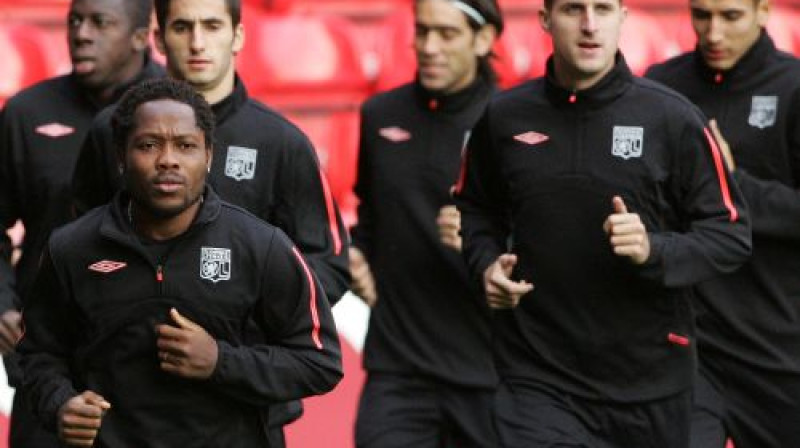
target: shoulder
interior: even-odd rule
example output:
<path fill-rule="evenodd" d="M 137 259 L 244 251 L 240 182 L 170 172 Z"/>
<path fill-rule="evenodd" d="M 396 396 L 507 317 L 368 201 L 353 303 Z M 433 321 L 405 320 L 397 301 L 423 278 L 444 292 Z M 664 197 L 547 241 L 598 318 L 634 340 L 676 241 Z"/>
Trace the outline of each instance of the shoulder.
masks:
<path fill-rule="evenodd" d="M 377 113 L 383 113 L 390 111 L 399 107 L 403 107 L 407 108 L 409 103 L 414 100 L 414 83 L 408 83 L 388 91 L 379 93 L 372 96 L 363 103 L 362 108 L 362 115 L 369 115 Z"/>
<path fill-rule="evenodd" d="M 488 107 L 488 113 L 492 115 L 503 114 L 524 107 L 528 107 L 547 104 L 547 100 L 545 96 L 545 90 L 546 80 L 542 76 L 522 83 L 512 88 L 494 94 L 490 100 Z"/>
<path fill-rule="evenodd" d="M 687 72 L 694 69 L 694 52 L 690 51 L 679 55 L 660 63 L 652 65 L 645 74 L 645 77 L 651 79 L 661 82 L 675 81 L 685 76 Z"/>
<path fill-rule="evenodd" d="M 109 212 L 110 205 L 107 204 L 91 210 L 77 219 L 53 231 L 50 238 L 50 247 L 52 252 L 62 252 L 71 248 L 79 250 L 88 246 L 90 242 L 98 238 L 100 234 L 100 226 L 104 218 Z"/>
<path fill-rule="evenodd" d="M 639 77 L 634 77 L 633 83 L 634 87 L 631 94 L 633 100 L 641 103 L 643 107 L 648 107 L 653 103 L 660 104 L 662 109 L 671 110 L 677 112 L 696 111 L 696 106 L 692 103 L 683 95 L 669 87 L 657 81 L 651 79 Z"/>
<path fill-rule="evenodd" d="M 30 113 L 40 110 L 45 103 L 49 106 L 55 106 L 69 104 L 72 100 L 71 93 L 73 88 L 70 84 L 69 75 L 64 75 L 58 77 L 47 79 L 39 82 L 27 88 L 22 90 L 8 100 L 5 106 L 5 113 L 8 114 L 17 112 Z"/>

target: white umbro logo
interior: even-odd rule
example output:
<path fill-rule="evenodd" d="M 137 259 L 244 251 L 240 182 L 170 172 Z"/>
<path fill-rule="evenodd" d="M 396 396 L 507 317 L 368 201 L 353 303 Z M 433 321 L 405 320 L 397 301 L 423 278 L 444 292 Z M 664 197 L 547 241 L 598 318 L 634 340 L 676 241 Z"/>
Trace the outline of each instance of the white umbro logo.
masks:
<path fill-rule="evenodd" d="M 406 130 L 399 127 L 394 126 L 390 127 L 382 128 L 378 131 L 381 136 L 386 139 L 392 142 L 397 143 L 404 142 L 410 140 L 412 136 L 410 132 Z"/>
<path fill-rule="evenodd" d="M 62 137 L 73 134 L 76 130 L 74 128 L 63 124 L 54 122 L 54 123 L 47 124 L 39 126 L 35 129 L 37 133 L 53 138 L 57 138 Z"/>
<path fill-rule="evenodd" d="M 89 270 L 102 273 L 110 273 L 121 269 L 127 266 L 127 263 L 123 262 L 106 260 L 102 260 L 92 264 L 88 268 Z"/>
<path fill-rule="evenodd" d="M 538 132 L 530 131 L 514 136 L 514 139 L 523 143 L 530 145 L 535 145 L 549 140 L 549 136 Z"/>

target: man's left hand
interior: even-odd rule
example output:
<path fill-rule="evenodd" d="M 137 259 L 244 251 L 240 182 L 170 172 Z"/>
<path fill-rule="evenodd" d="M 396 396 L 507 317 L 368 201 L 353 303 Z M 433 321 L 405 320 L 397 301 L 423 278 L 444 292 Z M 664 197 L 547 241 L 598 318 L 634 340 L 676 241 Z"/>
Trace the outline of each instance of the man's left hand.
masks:
<path fill-rule="evenodd" d="M 174 308 L 170 310 L 170 315 L 175 325 L 162 324 L 156 327 L 157 335 L 157 347 L 161 370 L 186 378 L 201 379 L 209 378 L 214 371 L 218 358 L 218 347 L 215 339 L 211 337 L 205 329 L 182 315 Z"/>

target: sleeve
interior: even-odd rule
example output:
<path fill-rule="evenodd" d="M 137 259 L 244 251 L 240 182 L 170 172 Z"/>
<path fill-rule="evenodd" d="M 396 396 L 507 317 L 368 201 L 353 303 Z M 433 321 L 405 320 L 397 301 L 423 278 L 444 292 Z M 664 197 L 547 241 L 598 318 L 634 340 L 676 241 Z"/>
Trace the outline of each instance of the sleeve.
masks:
<path fill-rule="evenodd" d="M 677 153 L 673 158 L 672 195 L 675 199 L 676 214 L 682 221 L 679 230 L 650 233 L 651 255 L 642 269 L 644 275 L 669 287 L 685 287 L 734 270 L 747 260 L 751 250 L 751 229 L 748 215 L 742 195 L 724 164 L 723 157 L 709 129 L 704 128 L 698 110 L 684 127 L 677 143 Z"/>
<path fill-rule="evenodd" d="M 313 147 L 305 136 L 293 137 L 286 155 L 287 161 L 283 169 L 279 171 L 279 201 L 276 205 L 274 224 L 286 232 L 307 259 L 314 272 L 319 279 L 331 304 L 337 303 L 350 287 L 350 278 L 347 248 L 349 244 L 349 238 L 326 178 L 316 158 Z"/>
<path fill-rule="evenodd" d="M 23 311 L 24 335 L 19 345 L 24 380 L 21 387 L 28 398 L 34 411 L 51 431 L 56 429 L 58 411 L 64 403 L 78 393 L 72 385 L 69 360 L 74 350 L 79 320 L 76 314 L 76 307 L 70 302 L 68 290 L 60 279 L 50 251 L 46 250 L 43 257 L 42 266 L 34 284 L 32 292 L 26 301 L 26 306 Z"/>
<path fill-rule="evenodd" d="M 113 113 L 113 108 L 109 107 L 100 112 L 93 122 L 81 149 L 72 178 L 72 186 L 73 208 L 76 216 L 81 216 L 93 208 L 103 205 L 109 202 L 117 190 L 121 188 L 122 181 L 119 169 L 119 163 L 113 141 L 111 125 L 111 117 Z"/>
<path fill-rule="evenodd" d="M 18 175 L 21 164 L 18 157 L 18 149 L 19 136 L 15 136 L 11 113 L 5 108 L 0 113 L 0 228 L 0 280 L 0 313 L 20 306 L 20 302 L 15 290 L 15 273 L 11 263 L 11 259 L 14 248 L 6 230 L 14 225 L 21 215 L 18 203 L 20 194 L 18 186 Z"/>
<path fill-rule="evenodd" d="M 792 99 L 785 131 L 788 151 L 789 167 L 793 184 L 789 185 L 776 180 L 759 179 L 742 168 L 737 168 L 734 177 L 744 196 L 749 208 L 754 235 L 796 242 L 800 240 L 800 228 L 797 224 L 800 220 L 800 172 L 800 89 L 795 92 Z"/>
<path fill-rule="evenodd" d="M 474 279 L 482 283 L 483 273 L 499 256 L 507 251 L 507 242 L 510 235 L 510 210 L 508 202 L 508 194 L 501 168 L 501 154 L 494 141 L 491 131 L 491 105 L 474 128 L 463 157 L 461 171 L 454 193 L 456 204 L 461 213 L 463 246 L 463 253 Z"/>
<path fill-rule="evenodd" d="M 371 208 L 373 204 L 371 194 L 373 188 L 371 184 L 371 175 L 372 157 L 370 116 L 366 109 L 362 106 L 360 120 L 359 145 L 356 182 L 354 188 L 354 193 L 358 199 L 357 214 L 357 223 L 351 230 L 352 244 L 363 252 L 368 258 L 371 245 L 373 220 Z"/>
<path fill-rule="evenodd" d="M 211 380 L 221 392 L 237 400 L 261 406 L 279 401 L 293 400 L 330 391 L 342 377 L 341 353 L 338 337 L 330 307 L 321 288 L 301 254 L 281 232 L 277 232 L 270 246 L 267 265 L 264 269 L 260 297 L 254 312 L 254 320 L 263 333 L 266 342 L 236 347 L 224 342 L 219 342 L 219 356 L 217 366 Z"/>

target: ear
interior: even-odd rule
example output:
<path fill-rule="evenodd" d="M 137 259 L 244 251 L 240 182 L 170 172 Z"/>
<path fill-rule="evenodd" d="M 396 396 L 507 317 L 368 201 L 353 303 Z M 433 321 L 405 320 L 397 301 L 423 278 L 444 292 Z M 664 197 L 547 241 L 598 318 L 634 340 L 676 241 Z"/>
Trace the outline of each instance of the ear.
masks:
<path fill-rule="evenodd" d="M 487 56 L 491 51 L 497 35 L 496 28 L 492 25 L 488 24 L 481 27 L 481 29 L 477 32 L 474 45 L 476 56 L 481 57 Z"/>
<path fill-rule="evenodd" d="M 141 52 L 148 48 L 149 44 L 149 28 L 137 28 L 134 32 L 131 37 L 133 47 L 137 52 Z"/>
<path fill-rule="evenodd" d="M 540 25 L 545 32 L 550 33 L 550 14 L 548 10 L 543 8 L 538 11 L 538 16 Z"/>
<path fill-rule="evenodd" d="M 756 6 L 756 10 L 757 22 L 762 28 L 766 27 L 769 16 L 770 8 L 770 4 L 769 0 L 759 0 Z"/>
<path fill-rule="evenodd" d="M 155 39 L 154 40 L 156 48 L 162 55 L 166 56 L 166 50 L 164 42 L 164 32 L 159 28 L 154 29 L 154 35 Z"/>
<path fill-rule="evenodd" d="M 244 26 L 241 22 L 234 28 L 234 37 L 232 50 L 233 50 L 234 55 L 238 54 L 242 49 L 244 45 L 245 41 L 245 33 Z"/>

